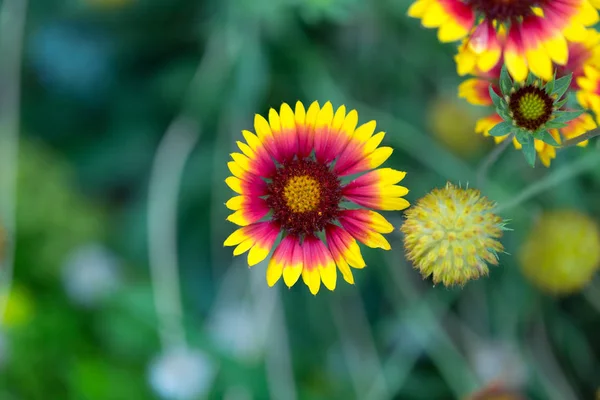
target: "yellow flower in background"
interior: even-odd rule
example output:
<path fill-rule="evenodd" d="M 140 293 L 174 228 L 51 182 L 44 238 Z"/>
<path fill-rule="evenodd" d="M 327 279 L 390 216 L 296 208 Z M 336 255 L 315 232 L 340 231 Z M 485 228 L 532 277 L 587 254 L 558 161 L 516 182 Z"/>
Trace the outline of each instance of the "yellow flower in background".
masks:
<path fill-rule="evenodd" d="M 485 143 L 481 137 L 472 135 L 475 124 L 475 116 L 473 111 L 468 106 L 449 97 L 438 97 L 430 106 L 428 110 L 427 117 L 429 128 L 436 139 L 452 152 L 463 157 L 467 157 L 478 154 L 485 148 Z"/>
<path fill-rule="evenodd" d="M 532 229 L 523 245 L 519 251 L 518 257 L 523 274 L 534 284 L 544 291 L 554 294 L 569 294 L 579 290 L 588 283 L 600 265 L 600 235 L 597 224 L 589 217 L 577 211 L 570 210 L 545 212 Z"/>
<path fill-rule="evenodd" d="M 376 123 L 372 121 L 358 126 L 358 114 L 355 109 L 347 112 L 344 105 L 335 110 L 329 101 L 321 108 L 316 101 L 306 110 L 301 102 L 297 102 L 294 111 L 287 103 L 282 105 L 279 112 L 271 108 L 267 119 L 256 114 L 254 126 L 256 133 L 242 131 L 246 143 L 237 142 L 242 153 L 233 153 L 228 166 L 233 176 L 227 178 L 225 182 L 238 195 L 230 199 L 225 205 L 234 212 L 227 219 L 240 227 L 225 240 L 224 246 L 236 246 L 232 254 L 239 255 L 248 251 L 248 265 L 252 266 L 263 261 L 275 247 L 266 271 L 267 285 L 272 286 L 282 277 L 288 287 L 293 286 L 301 276 L 313 295 L 317 293 L 322 283 L 330 290 L 335 290 L 337 277 L 336 264 L 347 283 L 355 283 L 350 268 L 365 268 L 357 240 L 370 247 L 390 250 L 390 245 L 383 234 L 393 232 L 393 226 L 380 214 L 372 210 L 402 210 L 410 205 L 403 197 L 409 190 L 398 184 L 407 173 L 389 168 L 379 168 L 392 154 L 392 147 L 379 147 L 385 135 L 384 131 L 375 133 Z M 278 246 L 274 245 L 281 233 L 283 237 Z M 361 174 L 350 181 L 349 176 Z M 350 209 L 344 203 L 353 203 Z"/>
<path fill-rule="evenodd" d="M 441 282 L 446 286 L 463 285 L 468 281 L 488 274 L 487 264 L 498 265 L 497 253 L 503 251 L 503 245 L 497 240 L 502 236 L 505 224 L 502 218 L 492 213 L 495 205 L 477 190 L 459 188 L 448 182 L 444 189 L 435 189 L 419 200 L 416 205 L 405 212 L 406 219 L 401 229 L 404 235 L 404 244 L 407 257 L 426 279 L 432 274 L 434 284 Z"/>
<path fill-rule="evenodd" d="M 27 291 L 23 288 L 19 286 L 13 286 L 9 293 L 0 294 L 0 303 L 6 302 L 5 312 L 0 325 L 7 327 L 14 327 L 24 325 L 31 319 L 33 312 L 33 300 Z"/>

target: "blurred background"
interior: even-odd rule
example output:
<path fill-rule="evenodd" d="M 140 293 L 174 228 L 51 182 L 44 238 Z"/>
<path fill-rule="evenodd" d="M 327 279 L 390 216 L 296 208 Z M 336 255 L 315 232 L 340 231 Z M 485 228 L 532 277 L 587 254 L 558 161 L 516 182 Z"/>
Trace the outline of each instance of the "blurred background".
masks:
<path fill-rule="evenodd" d="M 556 399 L 593 399 L 600 384 L 600 280 L 590 278 L 596 265 L 560 297 L 534 279 L 553 273 L 543 269 L 553 259 L 570 269 L 589 264 L 588 255 L 599 249 L 597 241 L 581 250 L 568 229 L 554 228 L 551 242 L 538 247 L 525 275 L 519 254 L 525 241 L 542 235 L 531 231 L 548 212 L 567 209 L 596 225 L 600 215 L 600 157 L 596 144 L 559 153 L 551 168 L 528 168 L 521 153 L 511 148 L 492 168 L 484 194 L 504 205 L 535 184 L 538 190 L 502 213 L 512 228 L 502 239 L 507 251 L 488 277 L 454 289 L 434 287 L 405 261 L 399 233 L 390 234 L 391 252 L 362 249 L 368 268 L 355 273 L 354 287 L 340 281 L 335 293 L 323 289 L 315 298 L 302 283 L 288 289 L 281 282 L 271 289 L 265 283 L 265 262 L 248 270 L 245 257 L 234 258 L 222 242 L 235 229 L 223 204 L 233 195 L 223 181 L 229 174 L 226 164 L 242 129 L 252 130 L 253 116 L 286 103 L 321 101 L 358 109 L 360 122 L 375 119 L 395 152 L 386 165 L 409 172 L 404 182 L 411 203 L 447 181 L 474 185 L 478 165 L 494 142 L 473 133 L 476 119 L 491 112 L 458 99 L 453 45 L 439 45 L 435 33 L 406 16 L 409 0 L 5 0 L 0 2 L 0 233 L 4 261 L 0 275 L 2 316 L 0 330 L 0 400 L 74 399 L 89 400 L 185 399 L 462 399 L 478 391 L 515 391 L 503 398 Z M 383 213 L 398 227 L 402 222 L 402 212 Z M 573 251 L 560 251 L 563 240 Z"/>

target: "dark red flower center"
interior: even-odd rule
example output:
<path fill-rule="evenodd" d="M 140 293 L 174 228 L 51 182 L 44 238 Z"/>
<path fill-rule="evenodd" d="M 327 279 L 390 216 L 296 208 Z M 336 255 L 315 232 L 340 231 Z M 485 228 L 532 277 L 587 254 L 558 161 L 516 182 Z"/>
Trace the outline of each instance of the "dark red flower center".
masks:
<path fill-rule="evenodd" d="M 334 220 L 338 215 L 341 196 L 341 184 L 339 178 L 324 164 L 308 159 L 287 161 L 278 169 L 268 187 L 269 194 L 266 199 L 268 205 L 273 211 L 273 220 L 278 222 L 287 233 L 295 235 L 302 235 L 311 234 L 323 230 L 326 225 Z"/>
<path fill-rule="evenodd" d="M 526 130 L 535 131 L 542 127 L 550 118 L 554 110 L 554 99 L 547 94 L 545 90 L 535 85 L 525 85 L 509 96 L 510 98 L 508 102 L 509 108 L 513 115 L 513 118 L 517 126 Z"/>
<path fill-rule="evenodd" d="M 466 3 L 478 13 L 482 15 L 489 20 L 497 20 L 503 22 L 507 22 L 516 18 L 528 16 L 533 14 L 532 7 L 544 2 L 537 0 L 465 0 Z"/>

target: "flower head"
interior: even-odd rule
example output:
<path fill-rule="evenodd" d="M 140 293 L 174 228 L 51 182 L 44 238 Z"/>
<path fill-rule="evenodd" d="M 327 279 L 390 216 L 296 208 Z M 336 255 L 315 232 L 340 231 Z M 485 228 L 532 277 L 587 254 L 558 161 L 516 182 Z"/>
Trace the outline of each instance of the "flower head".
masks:
<path fill-rule="evenodd" d="M 565 65 L 568 57 L 567 39 L 577 41 L 583 40 L 585 27 L 594 25 L 599 19 L 597 10 L 586 0 L 416 0 L 408 10 L 409 16 L 420 18 L 424 27 L 439 28 L 438 37 L 441 42 L 451 42 L 464 38 L 462 46 L 465 57 L 462 61 L 464 73 L 469 73 L 475 67 L 488 72 L 502 57 L 511 74 L 518 81 L 524 81 L 529 71 L 546 80 L 550 80 L 552 76 L 551 62 Z"/>
<path fill-rule="evenodd" d="M 590 108 L 586 101 L 590 99 L 593 95 L 584 91 L 575 80 L 580 81 L 583 75 L 584 69 L 590 68 L 598 62 L 600 49 L 600 33 L 588 28 L 585 42 L 568 42 L 569 48 L 569 60 L 565 66 L 556 66 L 556 73 L 558 78 L 568 77 L 571 72 L 573 77 L 568 90 L 576 91 L 577 97 L 583 99 L 580 104 L 586 108 Z M 468 79 L 460 84 L 458 92 L 459 97 L 463 98 L 473 105 L 484 106 L 493 105 L 491 92 L 504 97 L 500 87 L 500 78 L 502 70 L 502 64 L 498 63 L 493 69 L 487 72 L 477 71 L 476 76 Z M 557 128 L 549 128 L 548 132 L 557 144 L 561 144 L 563 139 L 569 140 L 581 135 L 597 127 L 596 122 L 590 114 L 584 113 L 564 123 L 564 126 Z M 533 142 L 535 150 L 544 166 L 549 167 L 552 159 L 556 158 L 556 147 L 553 143 L 534 138 Z M 476 122 L 475 131 L 486 136 L 490 136 L 490 130 L 505 120 L 496 112 Z M 536 121 L 527 121 L 521 114 L 518 109 L 521 105 L 516 100 L 516 95 L 513 99 L 513 108 L 517 109 L 516 118 L 520 119 L 522 125 L 534 125 Z M 493 137 L 497 144 L 510 137 L 506 134 Z M 513 137 L 514 148 L 522 149 L 522 144 Z M 586 146 L 588 141 L 583 141 L 577 146 Z M 574 111 L 566 109 L 562 106 L 561 111 Z M 540 98 L 546 97 L 542 92 Z M 600 96 L 598 102 L 600 110 Z M 536 122 L 542 122 L 542 118 Z M 510 89 L 508 95 L 512 94 Z"/>
<path fill-rule="evenodd" d="M 531 77 L 523 84 L 513 83 L 506 69 L 502 68 L 499 81 L 499 85 L 502 96 L 499 96 L 492 85 L 489 89 L 490 96 L 498 114 L 503 119 L 486 133 L 492 136 L 501 137 L 513 134 L 517 142 L 521 146 L 526 159 L 531 166 L 535 166 L 536 154 L 536 140 L 555 147 L 559 146 L 559 139 L 549 131 L 568 127 L 567 123 L 580 116 L 583 110 L 569 111 L 561 109 L 568 99 L 561 99 L 570 86 L 571 80 L 570 75 L 557 79 L 553 79 L 545 84 Z"/>
<path fill-rule="evenodd" d="M 225 246 L 235 246 L 234 256 L 248 251 L 248 262 L 251 266 L 265 260 L 281 233 L 282 237 L 267 267 L 267 282 L 271 287 L 282 277 L 289 288 L 296 283 L 300 276 L 313 294 L 317 293 L 322 282 L 330 290 L 335 290 L 337 277 L 336 264 L 347 283 L 354 283 L 350 267 L 361 268 L 366 266 L 356 240 L 374 248 L 390 249 L 390 245 L 381 234 L 393 232 L 393 227 L 381 214 L 368 209 L 389 210 L 403 210 L 410 204 L 402 197 L 409 191 L 398 184 L 406 173 L 388 168 L 376 169 L 387 160 L 393 151 L 390 147 L 378 147 L 385 135 L 382 131 L 374 135 L 376 123 L 371 121 L 357 127 L 359 114 L 354 110 L 347 112 L 343 105 L 335 111 L 329 101 L 321 108 L 316 101 L 306 111 L 302 103 L 298 102 L 294 111 L 286 104 L 282 105 L 279 113 L 271 108 L 268 120 L 257 114 L 254 122 L 256 133 L 242 131 L 246 142 L 237 142 L 242 153 L 234 153 L 228 165 L 233 176 L 226 179 L 226 184 L 239 195 L 229 200 L 225 205 L 235 212 L 226 219 L 241 226 L 225 240 Z"/>
<path fill-rule="evenodd" d="M 496 205 L 474 189 L 463 189 L 447 183 L 444 189 L 435 189 L 420 200 L 406 212 L 406 219 L 401 229 L 404 234 L 404 243 L 408 258 L 425 278 L 432 275 L 434 284 L 441 282 L 446 286 L 463 285 L 469 280 L 488 274 L 487 264 L 498 265 L 497 253 L 503 251 L 503 246 L 498 240 L 501 236 L 505 225 L 503 220 L 492 212 Z"/>
<path fill-rule="evenodd" d="M 532 229 L 520 250 L 518 256 L 523 273 L 530 281 L 543 290 L 556 294 L 568 294 L 579 290 L 589 281 L 600 266 L 600 232 L 594 221 L 587 216 L 576 211 L 566 210 L 549 212 L 543 214 Z"/>

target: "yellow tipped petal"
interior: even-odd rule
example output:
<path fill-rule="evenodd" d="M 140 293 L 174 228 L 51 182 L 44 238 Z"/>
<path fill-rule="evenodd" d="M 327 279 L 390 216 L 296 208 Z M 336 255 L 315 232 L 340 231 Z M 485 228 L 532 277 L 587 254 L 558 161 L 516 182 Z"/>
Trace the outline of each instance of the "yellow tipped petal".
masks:
<path fill-rule="evenodd" d="M 390 157 L 394 150 L 390 147 L 382 147 L 377 149 L 373 153 L 368 156 L 369 162 L 369 167 L 373 169 L 378 167 L 386 161 Z"/>
<path fill-rule="evenodd" d="M 391 168 L 383 168 L 378 170 L 378 174 L 380 178 L 382 184 L 387 185 L 393 185 L 403 180 L 406 175 L 406 171 L 401 171 L 395 170 Z"/>
<path fill-rule="evenodd" d="M 256 114 L 254 122 L 255 130 L 260 141 L 263 142 L 265 138 L 272 137 L 272 132 L 269 123 L 262 115 Z"/>
<path fill-rule="evenodd" d="M 253 266 L 263 261 L 268 255 L 270 251 L 270 249 L 268 248 L 264 248 L 260 246 L 256 245 L 251 248 L 248 254 L 248 262 L 249 266 Z"/>
<path fill-rule="evenodd" d="M 227 238 L 224 243 L 224 246 L 234 246 L 239 244 L 248 238 L 246 234 L 245 235 L 244 230 L 243 228 L 239 228 L 231 234 Z"/>
<path fill-rule="evenodd" d="M 248 238 L 241 243 L 234 249 L 233 253 L 234 257 L 244 253 L 250 249 L 254 244 L 256 239 L 252 238 Z"/>
<path fill-rule="evenodd" d="M 526 53 L 526 57 L 529 68 L 534 74 L 543 79 L 547 81 L 552 80 L 553 76 L 553 66 L 551 60 L 543 48 L 532 50 L 528 50 Z"/>
<path fill-rule="evenodd" d="M 287 103 L 283 103 L 280 109 L 280 118 L 281 128 L 287 130 L 295 130 L 296 125 L 294 112 L 291 108 Z"/>
<path fill-rule="evenodd" d="M 235 192 L 239 194 L 243 194 L 241 185 L 241 181 L 239 178 L 233 177 L 230 177 L 226 178 L 225 183 Z"/>
<path fill-rule="evenodd" d="M 280 117 L 276 110 L 272 108 L 271 108 L 268 115 L 269 123 L 272 133 L 275 135 L 281 132 L 281 122 Z"/>
<path fill-rule="evenodd" d="M 267 267 L 266 274 L 266 278 L 268 286 L 272 287 L 278 282 L 282 275 L 283 271 L 283 264 L 275 261 L 275 259 L 271 259 Z"/>
<path fill-rule="evenodd" d="M 244 155 L 249 158 L 253 158 L 252 159 L 256 157 L 256 153 L 255 152 L 248 144 L 238 141 L 236 143 Z"/>
<path fill-rule="evenodd" d="M 304 282 L 309 288 L 310 292 L 314 295 L 316 295 L 320 289 L 321 281 L 319 270 L 316 268 L 310 269 L 306 268 L 302 270 L 302 277 Z"/>
<path fill-rule="evenodd" d="M 384 211 L 400 211 L 405 209 L 409 207 L 410 203 L 406 200 L 402 198 L 387 198 L 382 201 L 382 202 L 380 206 L 380 209 Z"/>
<path fill-rule="evenodd" d="M 249 225 L 250 221 L 247 220 L 244 216 L 243 210 L 239 210 L 225 218 L 229 221 L 237 225 L 241 226 L 245 226 Z"/>
<path fill-rule="evenodd" d="M 349 136 L 351 136 L 354 132 L 358 123 L 358 114 L 356 110 L 351 110 L 346 116 L 346 117 L 342 126 L 341 130 Z"/>
<path fill-rule="evenodd" d="M 381 195 L 384 197 L 396 197 L 405 196 L 409 191 L 407 188 L 399 185 L 392 185 L 388 186 L 385 186 L 381 191 Z"/>
<path fill-rule="evenodd" d="M 384 236 L 379 233 L 374 232 L 370 232 L 369 236 L 365 242 L 364 243 L 368 246 L 372 248 L 381 248 L 385 250 L 390 250 L 391 246 Z"/>
<path fill-rule="evenodd" d="M 226 207 L 231 210 L 236 211 L 240 209 L 241 209 L 243 203 L 245 198 L 244 196 L 234 196 L 225 203 Z"/>
<path fill-rule="evenodd" d="M 380 233 L 390 233 L 394 231 L 394 226 L 384 217 L 380 214 L 374 211 L 370 211 L 369 214 L 371 218 L 370 226 L 376 231 Z"/>
<path fill-rule="evenodd" d="M 438 40 L 443 43 L 448 43 L 457 41 L 464 37 L 468 34 L 468 29 L 461 25 L 452 21 L 448 21 L 439 27 L 438 34 Z"/>
<path fill-rule="evenodd" d="M 343 104 L 336 111 L 331 125 L 332 129 L 336 130 L 340 130 L 345 120 L 346 116 L 346 108 Z"/>
<path fill-rule="evenodd" d="M 295 109 L 294 116 L 296 124 L 301 125 L 305 124 L 306 116 L 306 111 L 304 105 L 299 100 L 296 104 Z"/>
<path fill-rule="evenodd" d="M 315 101 L 310 105 L 308 111 L 307 109 L 305 124 L 309 127 L 313 127 L 316 125 L 317 117 L 320 111 L 320 107 L 318 103 L 318 102 Z"/>
<path fill-rule="evenodd" d="M 348 253 L 346 255 L 346 260 L 351 267 L 359 269 L 365 268 L 366 264 L 362 256 L 360 249 L 356 240 L 353 240 L 349 247 Z"/>
<path fill-rule="evenodd" d="M 243 129 L 242 134 L 248 145 L 253 151 L 255 151 L 261 146 L 261 142 L 259 138 L 256 135 L 249 131 Z"/>
<path fill-rule="evenodd" d="M 227 165 L 231 173 L 237 178 L 243 178 L 246 173 L 235 161 L 229 161 Z"/>
<path fill-rule="evenodd" d="M 353 275 L 349 266 L 347 262 L 343 259 L 340 259 L 336 261 L 336 263 L 338 268 L 342 274 L 344 280 L 350 284 L 354 284 L 355 283 L 353 277 Z"/>
<path fill-rule="evenodd" d="M 369 154 L 373 152 L 380 145 L 382 141 L 385 136 L 385 132 L 379 132 L 370 138 L 369 138 L 364 146 L 363 150 L 364 154 Z"/>
<path fill-rule="evenodd" d="M 366 142 L 373 134 L 375 130 L 376 126 L 376 121 L 372 120 L 359 126 L 355 131 L 353 137 L 354 138 L 362 142 Z"/>
<path fill-rule="evenodd" d="M 511 75 L 515 80 L 519 82 L 523 82 L 527 78 L 528 72 L 528 67 L 524 57 L 521 55 L 513 53 L 505 52 L 505 63 L 508 70 Z"/>
<path fill-rule="evenodd" d="M 325 287 L 331 291 L 335 290 L 336 286 L 337 278 L 337 272 L 335 263 L 331 260 L 332 261 L 328 262 L 323 266 L 319 265 L 319 273 L 322 281 Z"/>
<path fill-rule="evenodd" d="M 301 263 L 294 265 L 288 265 L 283 268 L 283 275 L 284 281 L 287 286 L 291 288 L 298 280 L 301 274 L 302 274 L 303 266 Z"/>
<path fill-rule="evenodd" d="M 328 126 L 331 124 L 333 117 L 333 108 L 331 103 L 327 102 L 319 112 L 317 116 L 316 125 L 317 127 Z"/>

